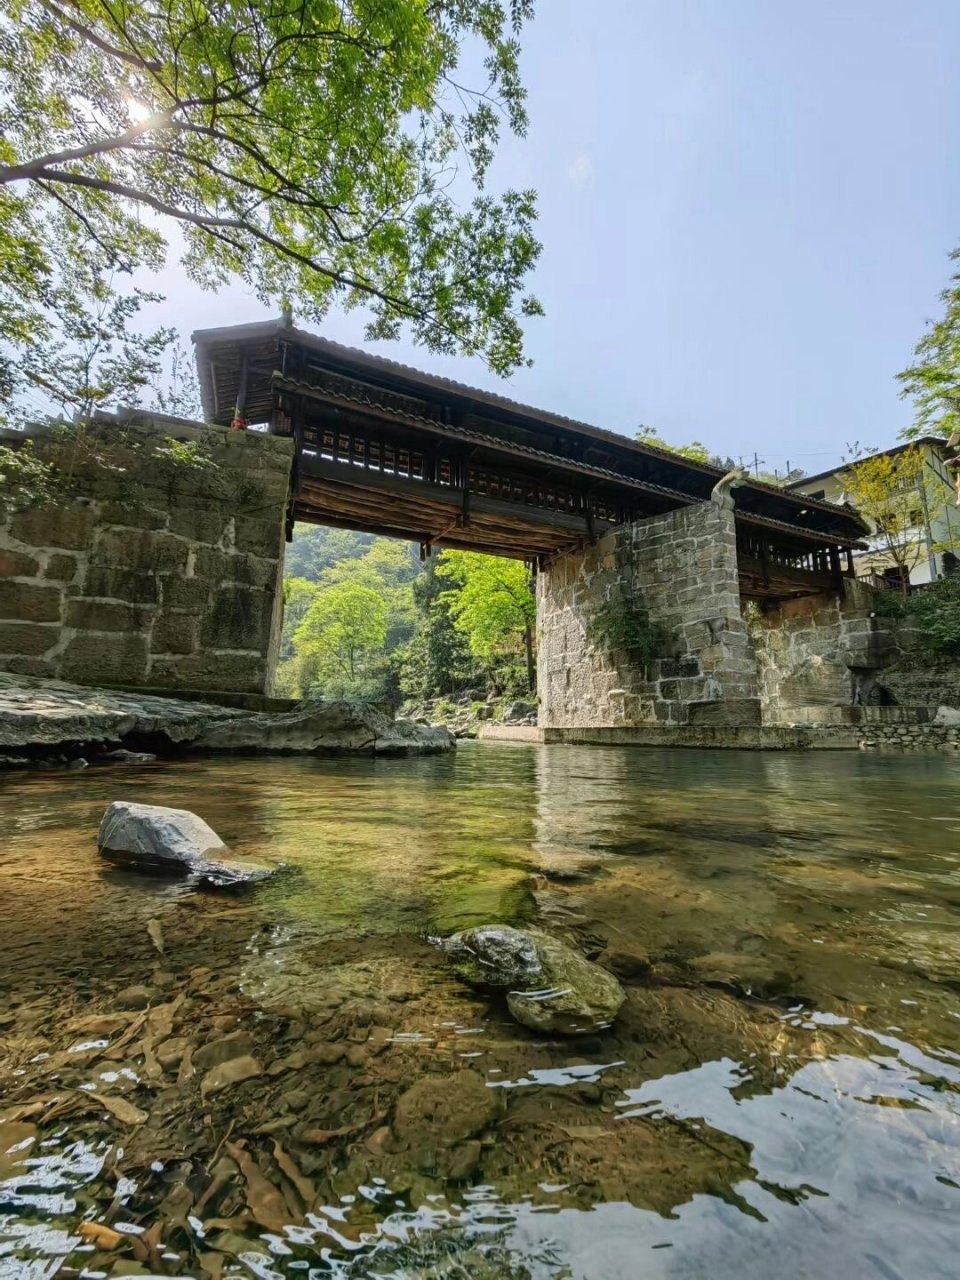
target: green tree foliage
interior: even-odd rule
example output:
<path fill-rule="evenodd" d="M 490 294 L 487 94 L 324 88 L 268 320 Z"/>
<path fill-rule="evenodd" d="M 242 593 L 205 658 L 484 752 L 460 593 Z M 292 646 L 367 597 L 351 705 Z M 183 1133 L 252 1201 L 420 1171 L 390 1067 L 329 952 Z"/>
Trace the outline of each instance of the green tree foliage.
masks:
<path fill-rule="evenodd" d="M 280 661 L 288 661 L 295 656 L 294 643 L 294 636 L 309 608 L 321 590 L 318 583 L 302 577 L 288 577 L 284 579 L 283 590 L 284 611 L 280 650 Z"/>
<path fill-rule="evenodd" d="M 314 555 L 314 568 L 321 557 L 327 561 L 314 580 L 299 576 L 286 578 L 284 623 L 281 642 L 280 686 L 288 692 L 301 695 L 358 697 L 391 702 L 398 685 L 400 652 L 413 635 L 415 619 L 413 586 L 422 569 L 411 545 L 389 539 L 365 537 L 360 543 L 334 537 L 328 540 L 300 540 Z M 365 626 L 364 605 L 370 610 L 370 627 Z M 344 558 L 335 556 L 339 545 Z M 315 533 L 340 531 L 310 530 Z"/>
<path fill-rule="evenodd" d="M 454 594 L 447 580 L 437 574 L 437 557 L 431 557 L 426 564 L 424 573 L 413 583 L 415 622 L 413 633 L 403 652 L 401 670 L 401 687 L 404 694 L 415 699 L 425 699 L 437 696 L 454 694 L 482 681 L 483 676 L 470 652 L 467 636 L 454 625 L 448 602 Z"/>
<path fill-rule="evenodd" d="M 288 575 L 294 557 L 288 556 L 279 686 L 291 696 L 362 698 L 394 707 L 402 695 L 419 699 L 454 694 L 474 686 L 517 695 L 532 685 L 535 606 L 525 566 L 517 562 L 469 553 L 445 552 L 421 565 L 414 544 L 358 535 L 359 544 L 332 531 L 317 529 L 295 539 L 298 567 L 319 568 L 315 579 L 300 574 Z"/>
<path fill-rule="evenodd" d="M 61 271 L 55 292 L 57 323 L 26 347 L 17 366 L 20 385 L 46 399 L 56 417 L 87 419 L 96 409 L 112 405 L 138 405 L 147 389 L 154 387 L 161 378 L 165 356 L 176 336 L 169 328 L 147 333 L 133 327 L 142 307 L 160 298 L 137 288 L 126 294 L 118 293 L 101 270 L 102 262 L 88 260 L 67 262 Z"/>
<path fill-rule="evenodd" d="M 876 594 L 874 608 L 880 615 L 913 621 L 914 626 L 900 633 L 908 655 L 921 664 L 932 661 L 952 661 L 960 659 L 960 573 L 954 572 L 906 596 L 882 590 Z"/>
<path fill-rule="evenodd" d="M 288 576 L 305 578 L 314 582 L 320 581 L 325 570 L 346 560 L 359 558 L 368 550 L 373 540 L 373 535 L 358 533 L 319 526 L 299 525 L 294 528 L 292 541 L 286 550 L 285 571 Z"/>
<path fill-rule="evenodd" d="M 910 439 L 927 434 L 948 438 L 960 430 L 960 273 L 955 273 L 939 297 L 945 309 L 940 320 L 930 322 L 915 349 L 915 363 L 898 375 L 902 397 L 912 399 L 915 411 L 914 422 L 901 433 L 902 438 Z M 950 255 L 952 263 L 960 261 L 960 248 Z"/>
<path fill-rule="evenodd" d="M 938 581 L 927 588 L 908 597 L 908 611 L 915 619 L 918 627 L 913 647 L 922 654 L 938 659 L 960 659 L 960 575 L 955 573 Z"/>
<path fill-rule="evenodd" d="M 371 540 L 361 556 L 338 561 L 322 572 L 321 581 L 328 584 L 344 581 L 356 581 L 387 593 L 396 598 L 397 607 L 406 607 L 410 597 L 410 585 L 422 570 L 413 545 L 392 539 L 377 537 Z"/>
<path fill-rule="evenodd" d="M 712 463 L 711 455 L 708 447 L 698 440 L 693 441 L 686 445 L 677 445 L 669 444 L 661 438 L 657 428 L 641 424 L 636 430 L 634 439 L 638 443 L 648 445 L 674 453 L 691 461 L 705 463 Z"/>
<path fill-rule="evenodd" d="M 393 338 L 404 328 L 431 351 L 479 354 L 500 374 L 524 363 L 522 321 L 542 310 L 523 285 L 538 256 L 533 191 L 507 190 L 497 197 L 484 186 L 504 126 L 521 136 L 526 130 L 525 94 L 518 72 L 519 36 L 532 11 L 531 0 L 389 0 L 210 0 L 158 0 L 150 5 L 102 0 L 4 0 L 0 32 L 0 340 L 17 350 L 55 333 L 62 265 L 102 254 L 102 278 L 163 266 L 169 229 L 176 227 L 190 277 L 209 288 L 239 277 L 263 302 L 290 301 L 308 321 L 320 321 L 333 301 L 368 309 L 370 338 Z M 475 89 L 461 79 L 462 54 L 483 67 Z"/>
<path fill-rule="evenodd" d="M 139 405 L 146 396 L 161 411 L 194 418 L 200 414 L 199 397 L 195 374 L 172 328 L 145 331 L 139 324 L 142 308 L 160 300 L 160 296 L 135 287 L 123 293 L 106 253 L 94 244 L 84 252 L 65 257 L 44 284 L 44 312 L 23 343 L 4 342 L 6 321 L 14 310 L 5 304 L 4 285 L 0 280 L 0 422 L 13 426 L 50 419 L 86 420 L 97 408 Z"/>
<path fill-rule="evenodd" d="M 356 582 L 342 582 L 319 589 L 293 635 L 301 691 L 306 692 L 322 687 L 323 691 L 357 695 L 369 683 L 383 652 L 389 625 L 388 602 L 374 589 Z"/>
<path fill-rule="evenodd" d="M 37 454 L 32 441 L 27 440 L 18 448 L 0 444 L 0 515 L 5 515 L 9 512 L 47 504 L 54 500 L 56 493 L 56 474 L 47 460 Z"/>
<path fill-rule="evenodd" d="M 448 550 L 441 553 L 436 573 L 453 587 L 443 597 L 455 626 L 468 640 L 470 652 L 484 663 L 491 672 L 505 655 L 523 655 L 529 689 L 534 685 L 533 638 L 536 619 L 536 603 L 529 584 L 529 570 L 522 562 L 470 552 Z"/>

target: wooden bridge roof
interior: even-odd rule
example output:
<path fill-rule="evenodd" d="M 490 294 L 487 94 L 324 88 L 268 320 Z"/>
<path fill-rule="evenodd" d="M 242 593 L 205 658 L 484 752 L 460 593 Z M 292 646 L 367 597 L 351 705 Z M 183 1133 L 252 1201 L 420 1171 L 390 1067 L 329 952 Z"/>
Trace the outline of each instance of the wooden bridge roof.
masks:
<path fill-rule="evenodd" d="M 194 336 L 205 419 L 227 425 L 240 404 L 243 416 L 250 424 L 275 422 L 279 405 L 299 402 L 339 419 L 376 418 L 479 459 L 515 466 L 526 479 L 537 475 L 612 499 L 622 497 L 631 510 L 654 513 L 705 500 L 723 472 L 712 465 L 691 461 L 670 451 L 634 441 L 625 436 L 355 349 L 274 320 L 198 331 Z M 858 545 L 867 527 L 851 510 L 750 480 L 736 490 L 737 523 L 755 526 L 799 544 L 844 547 Z M 558 529 L 556 541 L 531 544 L 531 552 L 542 554 L 562 545 L 561 532 L 569 543 L 572 525 Z M 317 486 L 336 484 L 319 461 L 311 463 Z M 402 534 L 418 526 L 404 522 L 392 527 L 385 515 L 383 531 Z M 468 538 L 445 537 L 445 545 L 468 545 Z M 546 513 L 528 513 L 528 526 L 537 517 L 547 524 Z M 307 507 L 297 518 L 312 518 Z"/>

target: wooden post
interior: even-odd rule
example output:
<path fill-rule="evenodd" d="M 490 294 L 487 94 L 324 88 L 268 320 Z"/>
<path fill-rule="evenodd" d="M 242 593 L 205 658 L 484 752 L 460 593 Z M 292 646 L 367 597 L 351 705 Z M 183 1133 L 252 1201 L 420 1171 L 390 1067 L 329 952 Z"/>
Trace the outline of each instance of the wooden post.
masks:
<path fill-rule="evenodd" d="M 234 414 L 229 427 L 234 430 L 246 430 L 247 424 L 245 413 L 245 407 L 248 377 L 248 363 L 245 356 L 241 363 L 236 402 Z"/>
<path fill-rule="evenodd" d="M 300 493 L 302 481 L 302 456 L 304 444 L 304 405 L 302 397 L 298 397 L 292 407 L 291 414 L 295 446 L 291 478 L 291 493 L 295 498 Z"/>
<path fill-rule="evenodd" d="M 535 688 L 535 672 L 533 652 L 533 644 L 532 629 L 530 625 L 526 625 L 524 632 L 524 636 L 528 691 L 533 692 Z"/>
<path fill-rule="evenodd" d="M 470 522 L 470 461 L 475 450 L 471 448 L 465 452 L 459 463 L 461 475 L 462 491 L 462 527 L 467 527 Z"/>

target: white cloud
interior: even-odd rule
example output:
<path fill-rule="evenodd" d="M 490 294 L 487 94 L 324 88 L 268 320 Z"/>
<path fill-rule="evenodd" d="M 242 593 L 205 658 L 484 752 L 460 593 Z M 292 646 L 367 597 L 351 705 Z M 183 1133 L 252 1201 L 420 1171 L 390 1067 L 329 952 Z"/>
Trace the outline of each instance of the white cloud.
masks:
<path fill-rule="evenodd" d="M 595 177 L 595 168 L 589 153 L 580 153 L 568 168 L 567 173 L 568 178 L 573 185 L 584 187 L 592 184 Z"/>

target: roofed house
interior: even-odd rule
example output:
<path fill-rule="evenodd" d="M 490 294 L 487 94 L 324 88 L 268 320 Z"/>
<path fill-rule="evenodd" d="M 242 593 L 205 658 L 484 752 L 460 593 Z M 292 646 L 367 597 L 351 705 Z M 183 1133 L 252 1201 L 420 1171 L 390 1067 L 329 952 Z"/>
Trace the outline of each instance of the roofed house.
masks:
<path fill-rule="evenodd" d="M 955 570 L 960 556 L 960 509 L 956 505 L 955 474 L 950 464 L 958 451 L 941 438 L 927 435 L 912 442 L 876 452 L 792 483 L 786 487 L 794 493 L 841 505 L 853 502 L 848 474 L 850 467 L 879 458 L 891 459 L 893 477 L 887 519 L 898 523 L 898 541 L 903 549 L 899 566 L 889 548 L 889 538 L 881 526 L 882 515 L 867 515 L 872 530 L 865 549 L 854 552 L 855 575 L 872 581 L 877 585 L 900 586 L 902 571 L 908 571 L 910 586 L 923 586 Z M 902 467 L 902 477 L 896 481 L 898 460 L 905 455 L 915 445 L 920 461 L 919 471 L 914 466 Z"/>

